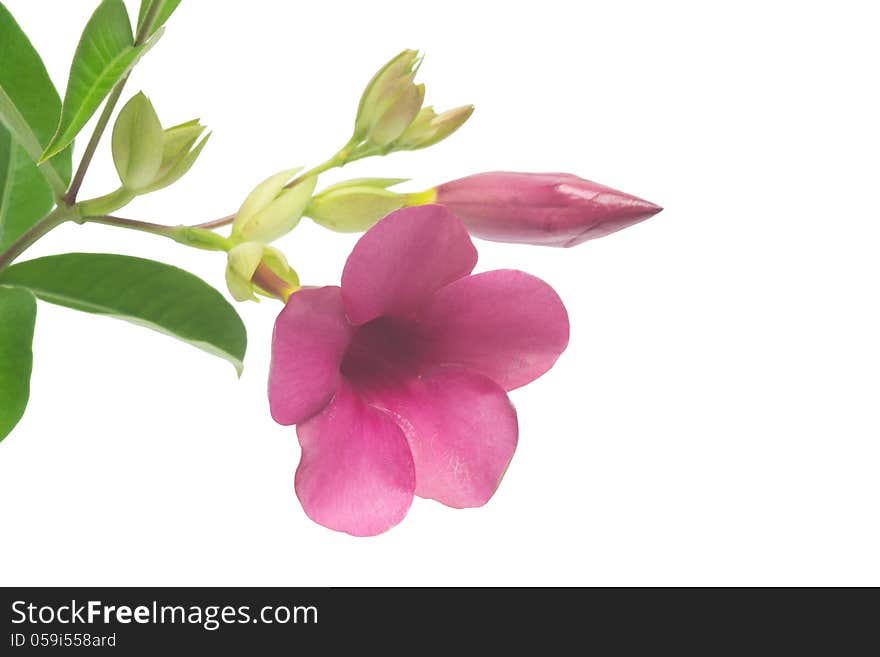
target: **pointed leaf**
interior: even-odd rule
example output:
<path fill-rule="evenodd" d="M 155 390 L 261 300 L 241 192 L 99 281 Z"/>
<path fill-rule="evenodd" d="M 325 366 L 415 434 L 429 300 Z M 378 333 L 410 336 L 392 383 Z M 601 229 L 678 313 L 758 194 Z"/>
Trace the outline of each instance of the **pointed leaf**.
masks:
<path fill-rule="evenodd" d="M 14 265 L 0 274 L 0 284 L 13 284 L 27 288 L 44 301 L 86 312 L 120 318 L 168 334 L 230 361 L 240 374 L 246 347 L 245 327 L 237 313 L 219 292 L 197 277 L 176 267 L 153 261 L 121 255 L 70 253 L 31 260 Z"/>
<path fill-rule="evenodd" d="M 35 163 L 54 132 L 60 113 L 60 99 L 38 54 L 6 8 L 0 2 L 0 250 L 4 249 L 51 209 L 55 196 L 63 194 L 70 177 L 72 152 L 68 149 L 50 162 L 44 163 L 42 173 Z"/>
<path fill-rule="evenodd" d="M 146 46 L 135 47 L 128 13 L 122 0 L 103 0 L 90 19 L 83 32 L 72 63 L 58 129 L 43 155 L 44 161 L 66 147 L 84 126 L 105 99 L 113 87 L 127 72 Z"/>
<path fill-rule="evenodd" d="M 0 442 L 9 434 L 21 418 L 28 402 L 32 364 L 32 343 L 36 313 L 36 302 L 32 293 L 24 289 L 0 286 Z"/>
<path fill-rule="evenodd" d="M 147 12 L 152 2 L 156 2 L 160 3 L 156 18 L 147 36 L 151 35 L 164 25 L 180 4 L 182 0 L 141 0 L 137 28 L 139 33 L 147 14 Z"/>

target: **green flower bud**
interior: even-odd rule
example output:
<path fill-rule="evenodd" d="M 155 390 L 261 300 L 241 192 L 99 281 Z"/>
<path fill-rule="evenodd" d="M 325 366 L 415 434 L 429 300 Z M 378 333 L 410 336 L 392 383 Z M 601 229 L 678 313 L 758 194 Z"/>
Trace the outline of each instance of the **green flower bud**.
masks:
<path fill-rule="evenodd" d="M 395 149 L 402 150 L 415 150 L 434 145 L 449 136 L 461 127 L 470 117 L 474 110 L 474 105 L 466 105 L 442 113 L 438 116 L 431 107 L 424 108 L 394 144 Z"/>
<path fill-rule="evenodd" d="M 414 78 L 421 60 L 416 50 L 405 50 L 390 61 L 373 77 L 362 95 L 356 120 L 354 136 L 358 140 L 367 138 L 378 145 L 384 146 L 394 141 L 417 115 L 424 98 L 424 86 L 414 84 Z"/>
<path fill-rule="evenodd" d="M 149 99 L 142 93 L 138 93 L 123 107 L 116 121 L 112 134 L 112 152 L 115 165 L 123 186 L 128 190 L 136 193 L 153 182 L 162 163 L 163 153 L 163 133 L 160 121 Z"/>
<path fill-rule="evenodd" d="M 404 179 L 376 179 L 349 180 L 327 188 L 313 198 L 305 213 L 317 223 L 331 230 L 339 232 L 363 232 L 388 214 L 404 206 L 408 196 L 389 191 L 388 187 L 404 182 Z"/>
<path fill-rule="evenodd" d="M 397 140 L 418 115 L 424 101 L 425 89 L 423 84 L 416 85 L 409 83 L 401 86 L 399 93 L 389 101 L 384 109 L 378 116 L 369 133 L 369 140 L 378 146 L 385 146 Z"/>
<path fill-rule="evenodd" d="M 124 188 L 133 195 L 145 194 L 166 187 L 179 179 L 191 168 L 206 144 L 210 134 L 196 144 L 205 129 L 195 120 L 164 130 L 151 103 L 143 94 L 139 93 L 131 99 L 121 111 L 114 127 L 112 138 L 112 148 L 114 161 Z"/>
<path fill-rule="evenodd" d="M 202 140 L 198 141 L 205 129 L 197 119 L 163 131 L 163 153 L 161 165 L 152 183 L 145 188 L 141 193 L 149 193 L 171 185 L 187 173 L 201 153 L 211 135 L 209 132 Z"/>
<path fill-rule="evenodd" d="M 313 176 L 300 181 L 292 187 L 288 187 L 290 180 L 302 169 L 294 169 L 281 172 L 269 178 L 256 187 L 246 199 L 237 214 L 233 224 L 232 239 L 236 241 L 258 242 L 269 243 L 291 231 L 299 222 L 316 186 L 317 178 Z"/>
<path fill-rule="evenodd" d="M 299 288 L 299 277 L 289 265 L 285 257 L 279 250 L 257 242 L 246 242 L 233 247 L 229 252 L 226 273 L 226 282 L 232 297 L 238 301 L 257 300 L 255 293 L 270 297 L 285 297 Z M 255 279 L 271 278 L 273 282 L 262 287 Z M 269 270 L 269 276 L 259 276 L 258 271 L 262 266 Z M 276 288 L 269 291 L 268 287 Z"/>

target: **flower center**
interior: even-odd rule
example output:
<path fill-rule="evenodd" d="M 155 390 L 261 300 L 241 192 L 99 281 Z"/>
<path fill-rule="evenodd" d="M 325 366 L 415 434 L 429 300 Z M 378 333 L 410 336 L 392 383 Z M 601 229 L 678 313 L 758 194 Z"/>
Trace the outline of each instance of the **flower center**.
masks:
<path fill-rule="evenodd" d="M 369 383 L 381 378 L 389 378 L 404 372 L 412 372 L 419 362 L 420 344 L 416 322 L 390 317 L 380 317 L 365 324 L 357 330 L 344 356 L 341 368 L 342 375 L 354 383 Z"/>

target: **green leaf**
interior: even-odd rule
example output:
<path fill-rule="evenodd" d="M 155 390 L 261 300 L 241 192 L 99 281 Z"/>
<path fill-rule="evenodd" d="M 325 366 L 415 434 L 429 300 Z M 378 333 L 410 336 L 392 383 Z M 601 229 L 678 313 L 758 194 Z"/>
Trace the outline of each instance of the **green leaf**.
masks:
<path fill-rule="evenodd" d="M 32 293 L 24 289 L 0 286 L 0 442 L 6 437 L 21 419 L 28 402 L 32 364 L 32 344 L 36 314 L 36 302 Z"/>
<path fill-rule="evenodd" d="M 156 18 L 147 36 L 151 35 L 164 25 L 180 4 L 182 0 L 141 0 L 137 26 L 138 32 L 140 32 L 142 26 L 151 2 L 158 2 L 160 6 L 157 13 Z"/>
<path fill-rule="evenodd" d="M 6 8 L 0 2 L 0 250 L 4 249 L 47 213 L 53 206 L 55 197 L 63 194 L 70 179 L 71 167 L 71 149 L 67 150 L 39 169 L 35 163 L 43 153 L 43 147 L 51 138 L 60 115 L 61 101 L 38 54 Z"/>
<path fill-rule="evenodd" d="M 168 334 L 230 361 L 240 375 L 247 342 L 245 328 L 238 314 L 219 292 L 194 275 L 172 266 L 149 260 L 120 255 L 71 253 L 30 260 L 14 265 L 0 274 L 0 284 L 12 284 L 27 288 L 44 301 L 86 312 L 120 318 Z"/>
<path fill-rule="evenodd" d="M 128 14 L 123 0 L 103 0 L 86 25 L 76 50 L 71 67 L 59 124 L 56 133 L 43 155 L 44 160 L 52 157 L 70 144 L 108 95 L 116 83 L 120 81 L 134 63 L 145 46 L 135 46 Z"/>

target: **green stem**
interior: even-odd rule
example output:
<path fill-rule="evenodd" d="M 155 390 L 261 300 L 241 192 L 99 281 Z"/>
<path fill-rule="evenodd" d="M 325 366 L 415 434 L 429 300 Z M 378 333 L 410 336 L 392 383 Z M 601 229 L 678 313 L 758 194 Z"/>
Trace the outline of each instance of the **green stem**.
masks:
<path fill-rule="evenodd" d="M 76 209 L 63 206 L 58 206 L 44 218 L 36 223 L 4 251 L 0 255 L 0 271 L 4 270 L 32 245 L 52 230 L 63 223 L 76 218 Z"/>
<path fill-rule="evenodd" d="M 158 15 L 159 10 L 163 0 L 152 0 L 151 4 L 146 13 L 142 25 L 135 38 L 134 46 L 139 46 L 146 42 L 147 39 Z"/>
<path fill-rule="evenodd" d="M 210 230 L 222 227 L 233 223 L 236 215 L 232 214 L 225 217 L 218 219 L 191 226 L 192 228 L 201 229 L 208 229 Z"/>
<path fill-rule="evenodd" d="M 353 138 L 339 151 L 335 155 L 324 162 L 312 168 L 301 174 L 285 186 L 285 189 L 290 189 L 297 185 L 307 178 L 314 177 L 331 169 L 343 166 L 349 162 L 361 158 L 357 157 L 352 159 L 352 155 L 358 142 Z"/>
<path fill-rule="evenodd" d="M 143 232 L 171 239 L 184 245 L 205 250 L 227 252 L 234 246 L 231 241 L 208 230 L 187 226 L 169 226 L 108 215 L 101 216 L 89 216 L 79 219 L 80 223 L 93 223 Z"/>
<path fill-rule="evenodd" d="M 183 225 L 174 227 L 172 234 L 172 239 L 183 245 L 204 250 L 214 251 L 229 252 L 235 245 L 232 241 L 209 230 L 201 229 Z"/>
<path fill-rule="evenodd" d="M 128 78 L 127 73 L 117 84 L 112 91 L 99 118 L 92 135 L 87 145 L 70 186 L 64 198 L 66 204 L 71 206 L 75 203 L 89 167 L 99 144 L 120 98 Z"/>
<path fill-rule="evenodd" d="M 388 147 L 383 147 L 372 145 L 368 145 L 364 148 L 355 150 L 347 161 L 352 162 L 378 155 L 387 155 L 390 151 Z"/>

